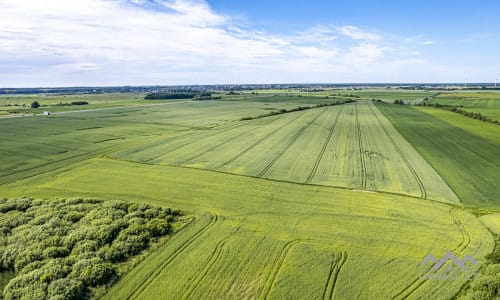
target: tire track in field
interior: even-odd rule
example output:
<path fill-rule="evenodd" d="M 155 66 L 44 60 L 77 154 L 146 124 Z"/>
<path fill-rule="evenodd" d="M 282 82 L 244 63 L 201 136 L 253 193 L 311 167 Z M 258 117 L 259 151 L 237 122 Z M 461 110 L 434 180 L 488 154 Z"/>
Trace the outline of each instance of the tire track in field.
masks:
<path fill-rule="evenodd" d="M 224 247 L 227 241 L 234 236 L 230 236 L 218 242 L 207 263 L 194 280 L 192 280 L 184 292 L 180 299 L 189 299 L 195 290 L 197 285 L 205 279 L 209 272 L 218 261 L 221 257 L 224 251 Z"/>
<path fill-rule="evenodd" d="M 210 229 L 214 227 L 220 220 L 219 216 L 215 213 L 213 213 L 208 224 L 204 227 L 199 230 L 195 233 L 188 239 L 181 244 L 166 260 L 159 265 L 152 271 L 144 277 L 145 279 L 140 283 L 131 291 L 129 295 L 126 299 L 138 299 L 140 294 L 146 289 L 163 270 L 166 267 L 171 263 L 192 244 L 198 239 L 206 232 Z"/>
<path fill-rule="evenodd" d="M 243 123 L 242 124 L 238 124 L 232 127 L 223 129 L 219 132 L 203 137 L 200 139 L 193 140 L 189 140 L 185 143 L 181 143 L 181 145 L 176 146 L 172 149 L 168 150 L 168 152 L 172 152 L 177 150 L 195 143 L 199 143 L 199 142 L 212 137 L 216 137 L 222 134 L 224 134 L 228 132 L 226 131 L 231 131 L 243 126 L 247 125 Z M 204 131 L 194 133 L 179 137 L 180 138 L 186 137 L 189 138 L 206 135 L 209 131 L 203 130 Z M 165 155 L 164 153 L 163 153 L 158 156 L 152 157 L 146 160 L 145 161 L 145 162 L 149 162 Z M 177 137 L 173 137 L 174 139 Z"/>
<path fill-rule="evenodd" d="M 358 140 L 358 145 L 360 158 L 361 168 L 361 187 L 366 190 L 367 180 L 366 162 L 364 158 L 363 148 L 363 144 L 362 133 L 358 115 L 358 107 L 356 102 L 355 105 L 355 111 L 356 125 Z"/>
<path fill-rule="evenodd" d="M 263 177 L 276 162 L 289 148 L 289 147 L 295 143 L 295 142 L 303 132 L 306 129 L 317 120 L 317 118 L 325 112 L 326 112 L 327 108 L 325 108 L 322 112 L 318 113 L 313 119 L 300 129 L 296 132 L 288 142 L 272 160 L 266 166 L 263 170 L 256 175 L 257 179 Z"/>
<path fill-rule="evenodd" d="M 335 128 L 339 117 L 344 107 L 345 106 L 341 106 L 335 118 L 334 122 L 332 126 L 329 130 L 329 133 L 318 156 L 315 161 L 313 168 L 310 173 L 305 183 L 308 184 L 311 182 L 313 178 L 316 174 L 317 170 L 325 152 L 328 145 L 329 144 Z"/>
<path fill-rule="evenodd" d="M 202 152 L 182 161 L 180 164 L 183 164 L 187 162 L 195 159 L 203 155 L 216 149 L 221 146 L 226 144 L 246 133 L 260 129 L 260 128 L 271 124 L 280 119 L 274 119 L 269 122 L 260 125 L 254 128 L 252 127 L 242 133 L 235 135 L 232 136 L 222 142 L 211 147 Z M 273 134 L 276 130 L 272 132 Z M 280 129 L 281 127 L 277 128 Z"/>
<path fill-rule="evenodd" d="M 297 117 L 296 117 L 287 123 L 277 128 L 254 143 L 227 161 L 215 167 L 214 168 L 214 169 L 218 169 L 223 167 L 233 162 L 240 157 L 245 154 L 249 151 L 268 138 L 281 129 L 285 128 L 286 127 L 295 121 L 300 117 L 304 115 L 302 114 L 297 114 Z"/>
<path fill-rule="evenodd" d="M 274 265 L 269 276 L 265 286 L 259 298 L 262 299 L 267 299 L 271 291 L 276 279 L 279 272 L 282 267 L 287 256 L 290 251 L 293 247 L 299 243 L 299 241 L 297 240 L 293 240 L 288 242 L 287 242 L 281 252 L 277 259 L 275 260 Z"/>
<path fill-rule="evenodd" d="M 451 251 L 455 254 L 463 254 L 464 250 L 468 247 L 471 241 L 471 237 L 465 226 L 462 221 L 456 208 L 451 208 L 449 211 L 450 216 L 452 217 L 454 222 L 461 232 L 462 234 L 462 241 Z M 406 287 L 393 297 L 392 299 L 406 299 L 410 296 L 417 290 L 423 286 L 428 281 L 424 278 L 419 277 L 413 281 Z M 426 270 L 425 274 L 433 267 L 431 266 Z M 440 269 L 443 267 L 442 265 Z M 440 270 L 438 269 L 436 272 Z"/>
<path fill-rule="evenodd" d="M 388 132 L 387 130 L 382 124 L 378 116 L 371 106 L 370 104 L 369 107 L 375 117 L 383 130 L 385 134 L 390 140 L 393 145 L 408 169 L 413 176 L 417 183 L 418 187 L 420 191 L 420 198 L 425 199 L 427 199 L 427 192 L 425 187 L 420 177 L 416 171 L 406 157 L 402 151 L 396 143 L 393 138 Z"/>
<path fill-rule="evenodd" d="M 332 262 L 330 266 L 330 269 L 327 281 L 324 288 L 322 299 L 326 300 L 327 299 L 333 299 L 333 295 L 336 284 L 341 270 L 346 261 L 347 261 L 348 255 L 346 251 L 342 251 L 338 256 L 336 255 L 332 258 Z"/>

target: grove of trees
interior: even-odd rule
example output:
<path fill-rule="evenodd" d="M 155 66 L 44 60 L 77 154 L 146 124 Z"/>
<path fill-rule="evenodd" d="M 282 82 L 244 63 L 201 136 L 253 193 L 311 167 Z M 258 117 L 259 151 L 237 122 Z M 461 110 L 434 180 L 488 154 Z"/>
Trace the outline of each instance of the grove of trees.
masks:
<path fill-rule="evenodd" d="M 116 264 L 122 264 L 149 247 L 151 242 L 172 232 L 172 226 L 176 221 L 181 212 L 156 206 L 118 201 L 104 201 L 92 199 L 55 200 L 51 201 L 28 198 L 0 199 L 0 272 L 10 272 L 15 276 L 8 282 L 3 291 L 3 299 L 86 299 L 91 294 L 92 288 L 109 285 L 120 277 Z"/>

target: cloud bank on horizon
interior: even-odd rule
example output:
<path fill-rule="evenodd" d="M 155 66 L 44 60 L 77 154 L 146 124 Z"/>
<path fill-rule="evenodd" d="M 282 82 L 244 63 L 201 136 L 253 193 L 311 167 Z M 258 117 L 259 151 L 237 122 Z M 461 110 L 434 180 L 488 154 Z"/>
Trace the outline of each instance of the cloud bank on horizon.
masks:
<path fill-rule="evenodd" d="M 441 65 L 437 59 L 422 54 L 422 49 L 440 44 L 428 36 L 399 36 L 392 33 L 350 24 L 318 24 L 293 33 L 270 33 L 264 28 L 254 28 L 239 22 L 237 18 L 217 12 L 205 1 L 181 0 L 164 1 L 140 0 L 117 1 L 101 0 L 43 1 L 5 0 L 0 2 L 0 87 L 91 85 L 122 85 L 254 83 L 369 82 L 438 82 L 463 80 L 462 74 L 456 74 L 459 68 Z"/>

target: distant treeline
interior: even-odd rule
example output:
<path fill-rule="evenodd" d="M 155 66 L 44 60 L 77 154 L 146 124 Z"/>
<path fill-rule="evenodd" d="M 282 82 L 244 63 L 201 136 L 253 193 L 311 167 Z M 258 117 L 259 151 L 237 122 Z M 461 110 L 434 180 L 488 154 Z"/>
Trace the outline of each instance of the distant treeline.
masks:
<path fill-rule="evenodd" d="M 423 102 L 415 105 L 420 106 L 427 106 L 434 107 L 446 110 L 452 112 L 460 114 L 467 117 L 475 119 L 494 124 L 499 125 L 500 125 L 500 123 L 498 120 L 494 120 L 488 117 L 481 114 L 482 113 L 468 111 L 461 109 L 459 109 L 463 107 L 462 105 L 458 106 L 445 105 L 438 103 L 433 103 Z"/>
<path fill-rule="evenodd" d="M 343 104 L 356 102 L 356 100 L 348 99 L 350 100 L 331 102 L 333 103 L 324 103 L 312 106 L 300 106 L 295 108 L 289 109 L 282 109 L 270 112 L 271 113 L 263 114 L 258 116 L 252 117 L 244 117 L 239 120 L 243 121 L 250 120 L 261 118 L 293 112 L 306 110 L 316 108 L 328 106 L 334 106 Z"/>
<path fill-rule="evenodd" d="M 189 90 L 190 91 L 170 92 L 158 92 L 148 93 L 145 97 L 146 100 L 157 100 L 180 99 L 191 99 L 195 101 L 212 100 L 217 100 L 221 99 L 221 96 L 214 96 L 210 93 L 204 92 L 196 92 Z"/>
<path fill-rule="evenodd" d="M 190 93 L 170 93 L 158 92 L 156 93 L 148 93 L 145 97 L 146 100 L 156 100 L 175 99 L 191 99 L 198 94 Z"/>

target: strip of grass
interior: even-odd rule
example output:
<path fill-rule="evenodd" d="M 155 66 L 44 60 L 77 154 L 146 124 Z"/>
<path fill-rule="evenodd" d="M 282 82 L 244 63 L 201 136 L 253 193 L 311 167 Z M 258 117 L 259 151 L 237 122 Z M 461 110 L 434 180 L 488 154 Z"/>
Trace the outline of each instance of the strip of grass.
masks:
<path fill-rule="evenodd" d="M 500 166 L 500 154 L 497 144 L 492 143 L 491 141 L 471 132 L 470 126 L 468 131 L 448 123 L 433 115 L 425 113 L 412 107 L 377 103 L 377 106 L 401 133 L 439 173 L 467 206 L 478 207 L 500 207 L 500 191 L 497 186 L 500 181 L 500 174 L 498 170 Z"/>

